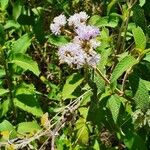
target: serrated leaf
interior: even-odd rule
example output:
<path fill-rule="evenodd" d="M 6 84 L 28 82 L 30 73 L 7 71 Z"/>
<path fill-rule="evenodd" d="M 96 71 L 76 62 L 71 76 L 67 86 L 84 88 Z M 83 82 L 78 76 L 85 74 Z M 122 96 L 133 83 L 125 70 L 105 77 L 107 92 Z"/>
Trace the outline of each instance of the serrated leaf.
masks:
<path fill-rule="evenodd" d="M 149 102 L 150 102 L 148 89 L 147 89 L 145 84 L 142 79 L 141 79 L 136 75 L 131 75 L 129 78 L 130 84 L 132 89 L 133 95 L 133 99 L 134 99 L 136 104 L 138 108 L 143 109 L 147 109 Z"/>
<path fill-rule="evenodd" d="M 8 63 L 13 63 L 17 65 L 18 66 L 19 66 L 25 70 L 25 71 L 28 70 L 32 72 L 36 75 L 39 76 L 40 72 L 38 66 L 38 65 L 34 60 L 33 62 L 32 58 L 24 54 L 18 53 L 17 53 L 13 55 L 12 60 Z"/>
<path fill-rule="evenodd" d="M 8 7 L 9 0 L 0 0 L 1 11 L 2 9 L 3 11 L 6 10 L 7 6 Z"/>
<path fill-rule="evenodd" d="M 64 36 L 58 36 L 60 37 L 57 36 L 51 35 L 48 37 L 48 41 L 51 45 L 52 44 L 56 46 L 60 46 L 68 43 L 69 41 L 69 39 L 68 38 Z"/>
<path fill-rule="evenodd" d="M 22 122 L 18 124 L 17 132 L 22 134 L 29 133 L 33 133 L 38 131 L 39 129 L 40 131 L 40 126 L 36 123 L 38 122 L 33 121 L 31 122 Z"/>
<path fill-rule="evenodd" d="M 119 114 L 121 103 L 121 101 L 117 95 L 113 95 L 109 98 L 108 103 L 108 108 L 110 109 L 112 116 L 113 119 L 116 124 L 117 122 L 117 121 Z"/>
<path fill-rule="evenodd" d="M 30 34 L 25 34 L 18 39 L 18 40 L 13 43 L 12 48 L 12 52 L 15 53 L 23 53 L 24 54 L 27 50 L 27 48 L 31 45 L 31 41 L 32 37 Z"/>
<path fill-rule="evenodd" d="M 136 48 L 140 51 L 143 51 L 146 47 L 146 39 L 145 35 L 143 31 L 140 27 L 136 27 L 138 28 L 135 28 L 132 30 L 134 39 L 135 41 Z"/>
<path fill-rule="evenodd" d="M 115 82 L 126 70 L 138 63 L 138 62 L 133 56 L 129 55 L 130 56 L 127 56 L 120 61 L 116 66 L 111 76 L 111 83 Z"/>
<path fill-rule="evenodd" d="M 133 11 L 133 20 L 137 26 L 141 27 L 145 34 L 146 33 L 147 33 L 149 29 L 147 26 L 147 19 L 146 19 L 144 11 L 140 5 L 136 4 L 135 4 L 132 9 Z M 148 10 L 145 11 L 148 12 L 149 8 L 149 6 L 147 5 L 145 6 L 148 6 Z"/>
<path fill-rule="evenodd" d="M 74 73 L 76 74 L 74 74 L 68 77 L 70 78 L 67 79 L 62 91 L 62 95 L 63 99 L 74 98 L 76 98 L 76 96 L 72 95 L 72 94 L 77 87 L 81 84 L 84 79 L 80 74 Z"/>

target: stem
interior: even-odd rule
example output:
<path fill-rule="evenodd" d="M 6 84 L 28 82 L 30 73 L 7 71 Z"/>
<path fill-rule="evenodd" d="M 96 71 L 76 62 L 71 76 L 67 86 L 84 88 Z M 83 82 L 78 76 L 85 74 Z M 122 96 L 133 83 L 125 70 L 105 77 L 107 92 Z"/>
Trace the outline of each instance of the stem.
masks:
<path fill-rule="evenodd" d="M 15 120 L 17 116 L 16 110 L 13 100 L 13 94 L 12 90 L 13 92 L 12 86 L 12 82 L 11 77 L 8 66 L 6 53 L 4 49 L 3 54 L 4 58 L 4 62 L 3 66 L 4 64 L 4 68 L 6 75 L 6 79 L 9 92 L 10 106 L 10 108 L 11 106 L 13 110 L 14 120 Z"/>
<path fill-rule="evenodd" d="M 107 84 L 108 84 L 109 86 L 110 82 L 102 73 L 97 67 L 96 70 L 95 70 L 97 74 L 101 77 L 102 77 L 102 78 L 106 83 Z"/>
<path fill-rule="evenodd" d="M 124 76 L 121 89 L 122 93 L 124 91 L 125 83 L 128 77 L 129 73 L 131 70 L 131 68 L 127 70 Z"/>
<path fill-rule="evenodd" d="M 119 31 L 119 37 L 118 35 L 117 45 L 116 50 L 117 48 L 117 54 L 119 54 L 124 51 L 126 43 L 125 42 L 127 31 L 129 21 L 131 13 L 132 8 L 137 1 L 138 0 L 131 0 L 128 5 L 128 11 L 127 15 L 123 21 L 121 27 Z M 121 35 L 124 30 L 124 34 L 123 39 Z"/>
<path fill-rule="evenodd" d="M 96 71 L 99 76 L 100 74 L 100 78 L 101 76 L 102 78 L 106 83 L 108 86 L 110 83 L 110 82 L 102 73 L 97 67 L 96 70 L 94 71 Z M 116 93 L 118 93 L 121 97 L 124 93 L 117 88 L 115 89 Z"/>

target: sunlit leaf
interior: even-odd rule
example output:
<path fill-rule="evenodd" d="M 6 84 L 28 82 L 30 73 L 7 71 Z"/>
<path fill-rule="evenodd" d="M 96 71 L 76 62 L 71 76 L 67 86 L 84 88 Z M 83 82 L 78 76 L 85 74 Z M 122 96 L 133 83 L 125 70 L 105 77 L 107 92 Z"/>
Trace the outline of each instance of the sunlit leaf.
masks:
<path fill-rule="evenodd" d="M 63 99 L 71 98 L 75 98 L 77 96 L 72 95 L 72 94 L 77 87 L 81 84 L 84 79 L 83 76 L 82 76 L 79 74 L 76 73 L 74 74 L 68 77 L 70 78 L 67 79 L 62 91 L 62 95 Z"/>
<path fill-rule="evenodd" d="M 33 62 L 32 58 L 26 55 L 20 53 L 16 53 L 15 55 L 14 53 L 12 60 L 8 63 L 13 63 L 17 65 L 18 66 L 19 66 L 25 70 L 28 70 L 32 72 L 36 75 L 39 76 L 40 72 L 38 66 L 38 65 L 34 60 Z"/>

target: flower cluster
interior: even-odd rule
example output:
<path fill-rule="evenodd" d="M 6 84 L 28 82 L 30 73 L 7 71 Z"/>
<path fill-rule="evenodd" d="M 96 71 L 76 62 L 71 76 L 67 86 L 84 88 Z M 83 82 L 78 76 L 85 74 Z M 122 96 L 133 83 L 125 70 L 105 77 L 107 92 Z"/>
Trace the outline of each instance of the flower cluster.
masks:
<path fill-rule="evenodd" d="M 60 59 L 60 64 L 65 63 L 67 63 L 70 67 L 80 69 L 78 68 L 82 68 L 85 65 L 90 65 L 88 66 L 96 67 L 96 66 L 100 59 L 100 56 L 94 51 L 99 45 L 100 47 L 100 43 L 96 38 L 100 33 L 99 29 L 97 27 L 93 26 L 87 25 L 87 21 L 89 17 L 85 12 L 79 12 L 81 13 L 76 13 L 68 18 L 67 20 L 66 17 L 64 15 L 60 15 L 54 18 L 53 22 L 50 26 L 50 28 L 53 34 L 58 35 L 59 35 L 65 31 L 66 31 L 64 27 L 67 26 L 69 30 L 70 28 L 71 30 L 71 32 L 69 31 L 70 34 L 72 39 L 71 42 L 68 43 L 59 47 L 58 51 L 59 61 Z M 68 34 L 68 29 L 67 32 Z"/>
<path fill-rule="evenodd" d="M 148 125 L 150 128 L 150 109 L 146 110 L 148 111 L 144 113 L 144 111 L 143 113 L 141 109 L 139 109 L 135 111 L 132 116 L 133 120 L 133 122 L 136 126 L 137 124 L 137 127 L 141 127 L 140 128 L 146 125 Z"/>

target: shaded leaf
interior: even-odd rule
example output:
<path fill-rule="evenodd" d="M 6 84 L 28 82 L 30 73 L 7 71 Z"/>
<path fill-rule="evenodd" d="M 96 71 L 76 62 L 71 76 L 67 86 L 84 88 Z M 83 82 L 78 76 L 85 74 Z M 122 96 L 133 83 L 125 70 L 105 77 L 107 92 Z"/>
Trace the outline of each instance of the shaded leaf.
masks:
<path fill-rule="evenodd" d="M 51 45 L 52 44 L 56 46 L 60 46 L 68 43 L 69 41 L 69 39 L 68 38 L 64 36 L 58 36 L 60 37 L 57 36 L 51 35 L 48 37 L 48 41 Z"/>
<path fill-rule="evenodd" d="M 145 84 L 142 79 L 141 79 L 136 75 L 131 75 L 129 78 L 130 83 L 133 93 L 133 99 L 134 99 L 136 104 L 138 108 L 142 109 L 146 109 L 148 106 L 149 102 L 150 102 L 148 89 L 147 89 Z"/>
<path fill-rule="evenodd" d="M 117 95 L 113 95 L 109 98 L 108 102 L 108 106 L 111 112 L 112 116 L 112 117 L 115 123 L 117 123 L 117 120 L 119 116 L 120 107 L 121 105 L 121 101 Z"/>
<path fill-rule="evenodd" d="M 126 147 L 130 150 L 147 150 L 146 145 L 145 146 L 144 142 L 140 136 L 132 132 L 131 132 L 127 134 L 124 139 L 124 143 Z"/>

